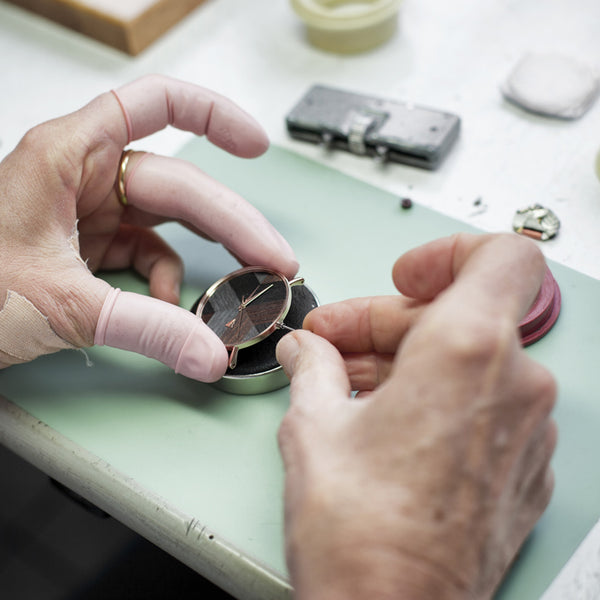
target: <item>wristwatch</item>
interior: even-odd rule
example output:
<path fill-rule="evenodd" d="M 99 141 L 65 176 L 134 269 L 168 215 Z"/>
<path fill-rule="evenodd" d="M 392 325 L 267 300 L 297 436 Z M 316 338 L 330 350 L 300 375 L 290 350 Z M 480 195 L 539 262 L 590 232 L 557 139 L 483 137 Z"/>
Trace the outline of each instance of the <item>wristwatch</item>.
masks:
<path fill-rule="evenodd" d="M 282 274 L 264 267 L 251 266 L 237 270 L 216 281 L 195 304 L 192 311 L 208 325 L 224 343 L 229 353 L 228 371 L 217 387 L 235 393 L 260 393 L 286 385 L 288 381 L 275 357 L 276 344 L 285 332 L 300 328 L 307 313 L 318 305 L 316 297 L 304 284 L 304 277 L 299 277 L 289 280 Z"/>

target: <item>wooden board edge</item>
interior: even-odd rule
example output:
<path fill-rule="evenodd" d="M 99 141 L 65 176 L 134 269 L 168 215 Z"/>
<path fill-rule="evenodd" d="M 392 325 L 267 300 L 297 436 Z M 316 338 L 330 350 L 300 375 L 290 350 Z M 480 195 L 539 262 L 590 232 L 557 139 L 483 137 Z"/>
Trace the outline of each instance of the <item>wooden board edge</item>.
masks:
<path fill-rule="evenodd" d="M 68 28 L 133 56 L 137 55 L 153 43 L 157 39 L 200 5 L 205 0 L 161 0 L 132 20 L 124 21 L 88 7 L 66 0 L 6 0 L 22 8 L 58 23 Z"/>

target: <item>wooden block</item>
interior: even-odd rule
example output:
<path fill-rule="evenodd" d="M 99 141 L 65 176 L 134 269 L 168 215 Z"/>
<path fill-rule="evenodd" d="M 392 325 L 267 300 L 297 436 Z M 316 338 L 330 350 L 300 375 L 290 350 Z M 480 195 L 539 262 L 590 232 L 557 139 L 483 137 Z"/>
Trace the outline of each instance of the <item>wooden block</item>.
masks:
<path fill-rule="evenodd" d="M 7 0 L 12 3 L 55 21 L 63 25 L 132 55 L 136 55 L 149 45 L 203 2 L 203 0 Z"/>

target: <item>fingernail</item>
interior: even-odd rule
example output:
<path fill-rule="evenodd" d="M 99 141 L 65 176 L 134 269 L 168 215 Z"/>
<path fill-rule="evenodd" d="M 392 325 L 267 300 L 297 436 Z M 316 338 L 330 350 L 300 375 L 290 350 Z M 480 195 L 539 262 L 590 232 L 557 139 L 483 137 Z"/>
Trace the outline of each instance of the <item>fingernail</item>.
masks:
<path fill-rule="evenodd" d="M 176 282 L 173 286 L 172 290 L 175 298 L 177 299 L 176 302 L 178 304 L 180 299 L 181 287 L 180 282 Z"/>
<path fill-rule="evenodd" d="M 280 248 L 282 252 L 282 255 L 286 257 L 289 264 L 289 270 L 287 274 L 293 277 L 298 271 L 299 267 L 299 263 L 296 258 L 295 254 L 291 246 L 287 241 L 280 233 L 276 231 L 276 239 Z"/>
<path fill-rule="evenodd" d="M 292 376 L 295 368 L 296 359 L 300 349 L 299 344 L 294 334 L 288 334 L 283 336 L 277 345 L 276 350 L 276 357 L 278 361 L 282 366 L 288 378 Z"/>

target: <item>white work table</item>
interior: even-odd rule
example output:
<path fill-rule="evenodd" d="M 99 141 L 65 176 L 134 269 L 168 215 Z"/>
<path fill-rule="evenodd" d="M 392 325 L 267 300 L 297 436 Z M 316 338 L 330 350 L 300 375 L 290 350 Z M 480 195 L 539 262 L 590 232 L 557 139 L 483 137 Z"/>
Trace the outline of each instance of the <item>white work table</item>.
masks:
<path fill-rule="evenodd" d="M 537 203 L 552 209 L 563 223 L 557 237 L 540 245 L 548 259 L 595 279 L 600 279 L 600 184 L 594 172 L 595 155 L 600 148 L 600 100 L 581 118 L 570 122 L 533 115 L 503 100 L 499 86 L 519 59 L 529 52 L 554 52 L 579 58 L 600 69 L 600 4 L 597 0 L 487 1 L 403 0 L 398 32 L 388 43 L 368 53 L 346 56 L 327 54 L 308 45 L 302 24 L 285 0 L 209 0 L 135 59 L 0 0 L 0 71 L 2 78 L 0 133 L 0 157 L 12 150 L 27 129 L 40 122 L 75 110 L 97 95 L 147 73 L 160 73 L 198 83 L 233 99 L 259 120 L 274 144 L 382 189 L 390 197 L 410 197 L 416 205 L 484 231 L 510 231 L 515 210 Z M 285 127 L 284 116 L 310 86 L 318 82 L 350 90 L 433 107 L 460 115 L 462 122 L 459 140 L 435 172 L 397 164 L 380 165 L 369 159 L 289 139 Z M 88 447 L 75 442 L 10 401 L 0 406 L 0 440 L 51 475 L 75 485 L 78 464 L 90 463 L 113 483 L 94 491 L 92 478 L 80 489 L 107 510 L 160 545 L 184 561 L 197 540 L 210 538 L 212 525 L 186 520 L 192 500 L 184 498 L 180 506 L 162 504 L 161 495 L 147 493 L 152 469 L 143 483 L 120 467 L 118 478 L 106 475 L 113 467 L 107 456 L 98 456 L 94 437 Z M 287 590 L 284 566 L 254 564 L 228 546 L 204 545 L 188 563 L 223 586 L 231 574 L 228 560 L 243 575 L 228 591 L 240 597 L 270 597 L 265 590 Z M 546 598 L 597 598 L 596 573 L 600 542 L 594 529 L 570 568 L 565 569 Z M 170 129 L 135 143 L 134 148 L 176 155 L 192 136 Z M 190 434 L 211 418 L 211 410 L 198 419 L 193 404 L 194 391 L 188 387 L 174 410 L 191 414 Z M 142 396 L 147 390 L 152 404 L 161 404 L 154 391 L 143 385 L 137 398 L 144 416 L 139 426 L 157 427 Z M 193 284 L 209 281 L 223 260 L 217 257 L 215 265 L 191 264 Z M 269 399 L 264 432 L 271 432 L 286 408 Z M 255 452 L 274 469 L 280 469 L 274 439 Z M 40 376 L 57 366 L 80 364 L 78 356 L 59 363 L 42 359 L 38 366 Z M 283 211 L 275 213 L 275 224 L 293 238 L 294 232 Z M 231 415 L 231 427 L 221 432 L 227 437 L 243 426 L 243 417 Z M 179 541 L 169 538 L 169 531 L 183 524 L 186 531 Z M 156 381 L 162 386 L 170 375 L 158 366 Z M 78 390 L 85 388 L 85 375 L 76 373 L 74 387 Z M 264 495 L 278 494 L 279 474 L 268 482 L 275 486 Z M 154 369 L 147 362 L 132 361 L 133 369 Z M 75 397 L 68 401 L 75 422 L 78 409 Z M 192 242 L 187 238 L 179 240 L 185 253 Z M 390 272 L 392 251 L 385 264 L 382 273 Z M 48 396 L 59 398 L 60 389 L 51 389 Z M 125 444 L 128 431 L 116 429 Z M 245 417 L 251 419 L 251 406 L 244 405 Z M 99 361 L 113 359 L 99 351 Z M 281 521 L 277 519 L 263 526 L 276 527 Z M 129 395 L 136 386 L 127 380 Z M 26 372 L 35 373 L 37 361 Z M 184 443 L 174 439 L 174 450 Z M 6 395 L 0 379 L 0 394 Z"/>

